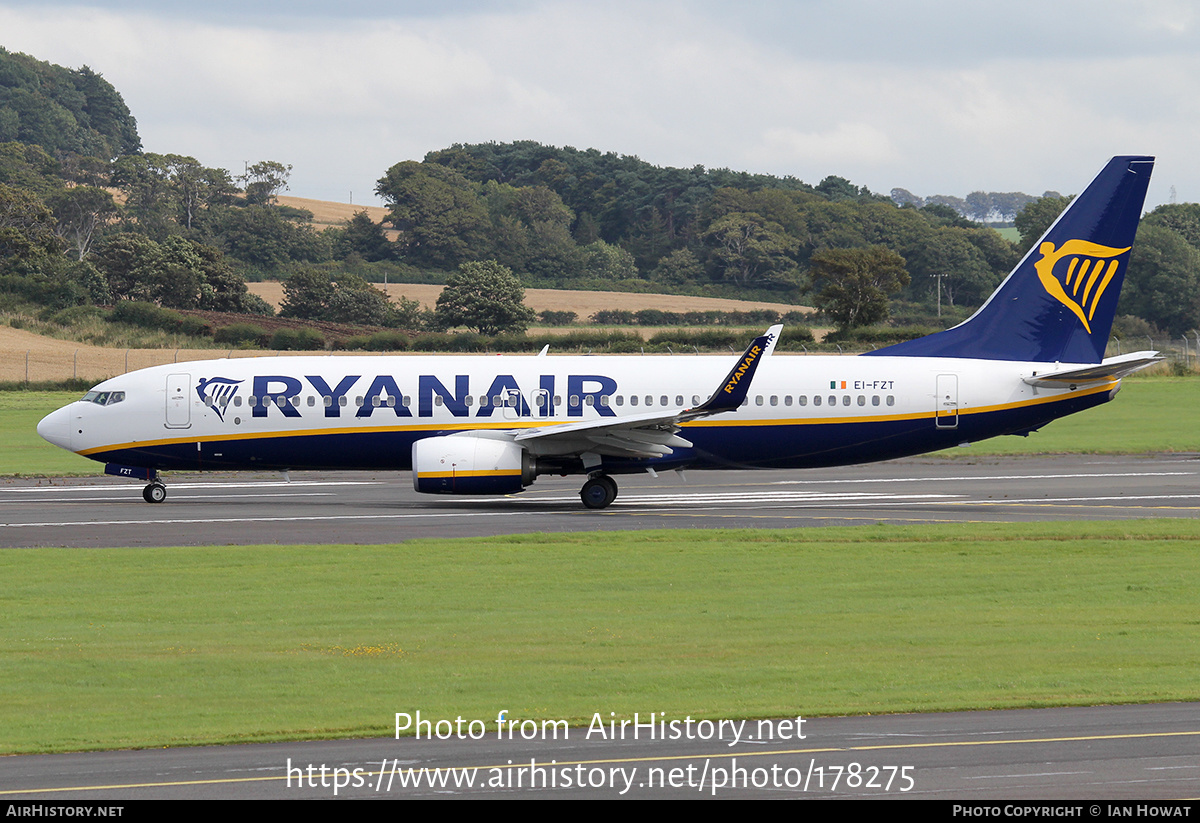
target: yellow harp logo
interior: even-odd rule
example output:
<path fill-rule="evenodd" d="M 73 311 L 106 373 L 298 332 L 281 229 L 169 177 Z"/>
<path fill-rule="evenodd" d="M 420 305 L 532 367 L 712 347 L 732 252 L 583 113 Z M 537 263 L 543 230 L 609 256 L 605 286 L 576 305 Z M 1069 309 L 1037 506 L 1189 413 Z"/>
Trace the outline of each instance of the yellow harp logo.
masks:
<path fill-rule="evenodd" d="M 1080 319 L 1088 333 L 1091 333 L 1090 323 L 1099 301 L 1119 267 L 1118 257 L 1128 251 L 1130 247 L 1119 249 L 1077 239 L 1065 241 L 1056 251 L 1054 243 L 1044 241 L 1039 248 L 1042 258 L 1034 264 L 1040 281 L 1048 294 L 1068 308 Z"/>

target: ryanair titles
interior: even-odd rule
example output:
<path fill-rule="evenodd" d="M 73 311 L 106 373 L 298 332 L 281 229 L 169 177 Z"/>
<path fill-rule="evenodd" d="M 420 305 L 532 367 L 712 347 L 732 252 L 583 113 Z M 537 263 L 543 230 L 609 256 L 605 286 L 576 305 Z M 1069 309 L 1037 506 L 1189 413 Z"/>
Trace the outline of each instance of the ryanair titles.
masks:
<path fill-rule="evenodd" d="M 731 394 L 745 375 L 750 371 L 757 360 L 763 349 L 756 341 L 745 354 L 742 361 L 731 373 L 723 389 L 726 394 Z"/>
<path fill-rule="evenodd" d="M 559 375 L 539 375 L 537 389 L 531 393 L 523 390 L 511 373 L 493 376 L 485 391 L 474 394 L 470 375 L 455 375 L 449 385 L 436 375 L 416 376 L 415 404 L 410 384 L 407 395 L 394 376 L 385 374 L 372 377 L 348 374 L 332 383 L 323 376 L 256 375 L 252 378 L 248 402 L 256 419 L 278 414 L 292 418 L 301 418 L 302 396 L 314 392 L 326 418 L 371 418 L 375 413 L 392 414 L 399 418 L 432 417 L 439 406 L 454 417 L 583 417 L 586 408 L 591 406 L 600 417 L 616 417 L 608 398 L 617 391 L 617 383 L 613 378 L 595 374 L 566 375 L 565 394 L 557 394 Z M 235 382 L 225 377 L 201 380 L 196 390 L 201 402 L 221 413 L 231 401 L 239 405 L 235 391 L 215 395 L 206 389 L 219 382 L 226 384 Z"/>

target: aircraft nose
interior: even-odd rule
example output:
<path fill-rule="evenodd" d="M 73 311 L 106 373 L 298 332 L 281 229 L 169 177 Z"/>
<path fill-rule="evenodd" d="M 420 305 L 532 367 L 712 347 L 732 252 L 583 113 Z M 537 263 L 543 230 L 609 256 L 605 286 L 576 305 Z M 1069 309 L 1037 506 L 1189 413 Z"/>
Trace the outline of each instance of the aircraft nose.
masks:
<path fill-rule="evenodd" d="M 40 421 L 37 426 L 37 432 L 44 439 L 54 445 L 71 451 L 71 421 L 67 406 L 49 414 Z"/>

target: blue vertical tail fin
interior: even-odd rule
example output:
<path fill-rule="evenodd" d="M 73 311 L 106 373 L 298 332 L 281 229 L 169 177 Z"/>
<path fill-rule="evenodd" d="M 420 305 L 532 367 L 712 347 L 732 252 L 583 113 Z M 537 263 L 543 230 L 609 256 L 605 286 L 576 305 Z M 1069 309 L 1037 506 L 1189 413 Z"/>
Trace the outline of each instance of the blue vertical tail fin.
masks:
<path fill-rule="evenodd" d="M 974 316 L 947 331 L 873 351 L 869 355 L 970 358 L 1044 362 L 1099 363 L 1103 358 L 1154 162 L 1154 157 L 1125 156 L 1115 157 L 1057 219 Z"/>

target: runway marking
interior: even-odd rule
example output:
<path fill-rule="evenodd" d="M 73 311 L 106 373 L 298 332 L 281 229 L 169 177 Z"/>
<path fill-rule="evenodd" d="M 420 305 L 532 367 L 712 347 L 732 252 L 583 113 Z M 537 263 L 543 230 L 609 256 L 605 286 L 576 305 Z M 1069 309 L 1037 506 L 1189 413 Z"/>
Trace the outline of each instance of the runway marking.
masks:
<path fill-rule="evenodd" d="M 556 767 L 593 766 L 616 764 L 666 762 L 705 759 L 725 759 L 853 752 L 1007 745 L 1088 742 L 1200 736 L 1200 730 L 1190 731 L 1012 739 L 1008 740 L 981 740 L 921 742 L 757 751 L 718 752 L 569 761 L 556 761 Z M 219 778 L 173 781 L 0 790 L 0 795 L 55 793 L 81 791 L 97 791 L 178 786 L 218 785 L 287 780 L 288 775 L 284 774 L 255 777 Z M 503 764 L 471 766 L 460 765 L 436 767 L 443 770 L 472 768 L 482 770 L 527 768 L 527 764 L 510 762 Z M 379 771 L 364 772 L 365 777 L 374 777 L 384 773 Z"/>
<path fill-rule="evenodd" d="M 357 481 L 333 481 L 299 480 L 290 482 L 285 481 L 199 482 L 181 482 L 168 484 L 169 489 L 193 489 L 268 488 L 307 486 L 340 486 L 383 485 L 386 481 L 371 480 Z M 0 494 L 9 493 L 32 493 L 53 491 L 60 492 L 94 491 L 105 484 L 92 484 L 76 486 L 57 486 L 50 484 L 24 488 L 0 488 Z M 106 487 L 113 490 L 139 491 L 139 487 L 135 485 L 123 485 L 111 484 Z"/>
<path fill-rule="evenodd" d="M 309 497 L 326 497 L 337 496 L 334 492 L 271 492 L 262 494 L 194 495 L 171 495 L 172 501 L 187 500 L 257 499 L 265 497 L 276 498 Z M 0 505 L 18 505 L 30 503 L 67 503 L 129 501 L 140 495 L 113 496 L 74 498 L 68 501 L 64 501 L 58 498 L 27 498 L 19 500 L 0 501 Z"/>
<path fill-rule="evenodd" d="M 1157 472 L 1089 473 L 983 476 L 966 476 L 948 477 L 935 475 L 924 477 L 894 478 L 838 479 L 818 480 L 794 480 L 774 481 L 769 485 L 832 484 L 838 484 L 916 482 L 949 482 L 1023 480 L 1101 478 L 1133 477 L 1184 476 L 1196 476 L 1200 471 L 1162 471 Z"/>
<path fill-rule="evenodd" d="M 153 525 L 272 522 L 357 520 L 461 517 L 526 517 L 538 515 L 556 515 L 562 512 L 542 512 L 515 511 L 511 512 L 468 512 L 438 513 L 432 512 L 409 514 L 369 515 L 286 516 L 268 517 L 211 518 L 193 518 L 142 520 L 104 520 L 26 523 L 0 523 L 0 527 L 14 528 L 29 527 L 95 526 L 116 525 Z"/>

